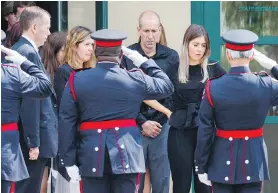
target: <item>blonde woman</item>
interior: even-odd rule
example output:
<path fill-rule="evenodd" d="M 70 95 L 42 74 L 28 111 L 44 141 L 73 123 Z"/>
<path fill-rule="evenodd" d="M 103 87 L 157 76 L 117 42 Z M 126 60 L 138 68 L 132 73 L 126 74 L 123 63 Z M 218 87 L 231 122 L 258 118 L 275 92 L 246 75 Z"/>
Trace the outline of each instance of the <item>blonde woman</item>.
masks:
<path fill-rule="evenodd" d="M 59 107 L 64 88 L 68 80 L 70 74 L 72 70 L 76 70 L 84 68 L 90 68 L 95 66 L 96 60 L 94 54 L 94 50 L 93 48 L 94 44 L 94 40 L 90 38 L 91 30 L 83 26 L 77 26 L 72 28 L 68 34 L 66 44 L 63 52 L 64 56 L 63 63 L 56 71 L 54 78 L 54 87 L 57 97 L 57 103 Z"/>
<path fill-rule="evenodd" d="M 184 35 L 182 47 L 182 52 L 180 56 L 179 70 L 172 79 L 175 79 L 173 83 L 175 88 L 175 92 L 172 96 L 173 102 L 173 113 L 171 116 L 169 123 L 171 125 L 168 138 L 168 155 L 172 174 L 173 186 L 173 193 L 189 193 L 190 191 L 192 178 L 192 170 L 194 173 L 194 187 L 196 193 L 207 193 L 211 192 L 210 188 L 199 181 L 198 177 L 195 173 L 194 162 L 194 153 L 196 145 L 198 126 L 196 119 L 198 114 L 199 106 L 201 102 L 204 88 L 209 76 L 217 76 L 225 71 L 215 62 L 207 62 L 210 55 L 210 41 L 207 33 L 203 26 L 192 24 L 187 29 Z"/>

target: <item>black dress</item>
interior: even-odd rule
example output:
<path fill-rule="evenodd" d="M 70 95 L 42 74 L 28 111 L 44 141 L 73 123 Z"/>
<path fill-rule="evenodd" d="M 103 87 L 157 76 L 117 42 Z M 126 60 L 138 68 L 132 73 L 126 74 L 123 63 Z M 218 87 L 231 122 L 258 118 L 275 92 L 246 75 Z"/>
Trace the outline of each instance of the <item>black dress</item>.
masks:
<path fill-rule="evenodd" d="M 194 154 L 197 142 L 198 121 L 197 123 L 198 112 L 206 82 L 201 82 L 203 78 L 203 71 L 200 64 L 195 66 L 189 66 L 189 82 L 182 84 L 177 80 L 173 82 L 175 88 L 175 92 L 172 96 L 173 102 L 173 111 L 169 123 L 171 125 L 168 138 L 168 154 L 173 182 L 173 193 L 188 193 L 190 192 L 192 177 L 192 170 L 194 173 L 194 187 L 196 193 L 207 193 L 212 192 L 210 188 L 199 181 L 198 177 L 195 173 L 194 162 Z M 218 76 L 225 72 L 218 63 L 214 65 L 208 66 L 208 72 L 210 78 Z"/>

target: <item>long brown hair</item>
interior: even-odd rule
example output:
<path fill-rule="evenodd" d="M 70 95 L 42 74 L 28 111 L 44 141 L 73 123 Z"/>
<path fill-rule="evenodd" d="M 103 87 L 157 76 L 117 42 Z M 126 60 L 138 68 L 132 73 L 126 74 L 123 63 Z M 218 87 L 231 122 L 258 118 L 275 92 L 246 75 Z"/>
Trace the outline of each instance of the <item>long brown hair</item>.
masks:
<path fill-rule="evenodd" d="M 160 25 L 161 29 L 161 33 L 160 37 L 159 44 L 166 46 L 167 46 L 167 44 L 166 33 L 163 25 L 161 23 Z"/>
<path fill-rule="evenodd" d="M 182 45 L 182 49 L 181 54 L 179 68 L 179 80 L 181 83 L 185 83 L 188 81 L 189 77 L 189 53 L 188 55 L 189 42 L 196 38 L 204 36 L 206 43 L 206 50 L 201 60 L 201 66 L 203 71 L 203 77 L 202 82 L 206 81 L 208 77 L 207 67 L 208 63 L 208 58 L 210 55 L 210 42 L 208 34 L 204 27 L 200 25 L 193 24 L 189 26 L 185 32 Z"/>
<path fill-rule="evenodd" d="M 57 55 L 60 50 L 65 46 L 67 37 L 67 33 L 65 32 L 55 32 L 48 36 L 47 40 L 43 46 L 42 49 L 42 61 L 45 66 L 46 70 L 49 74 L 51 78 L 52 81 L 56 71 L 60 64 L 57 58 Z"/>
<path fill-rule="evenodd" d="M 5 41 L 5 46 L 8 48 L 12 47 L 19 39 L 21 37 L 22 33 L 22 29 L 19 22 L 16 22 L 12 27 L 9 33 L 8 33 L 7 37 Z"/>
<path fill-rule="evenodd" d="M 96 59 L 94 55 L 92 55 L 91 59 L 83 64 L 83 66 L 80 66 L 78 62 L 76 62 L 76 52 L 74 48 L 75 47 L 76 47 L 87 38 L 91 36 L 89 35 L 93 32 L 91 30 L 85 27 L 81 26 L 77 26 L 73 28 L 72 28 L 69 33 L 67 39 L 65 50 L 64 64 L 65 63 L 66 63 L 70 65 L 73 69 L 87 68 L 92 67 L 95 65 L 96 61 Z"/>

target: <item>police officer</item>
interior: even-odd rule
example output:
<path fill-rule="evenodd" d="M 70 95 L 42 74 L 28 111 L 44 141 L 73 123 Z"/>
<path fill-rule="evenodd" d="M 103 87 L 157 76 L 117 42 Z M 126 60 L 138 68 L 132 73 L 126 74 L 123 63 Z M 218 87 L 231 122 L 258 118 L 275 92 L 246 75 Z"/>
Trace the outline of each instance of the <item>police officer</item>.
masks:
<path fill-rule="evenodd" d="M 229 72 L 221 77 L 209 81 L 206 87 L 206 91 L 200 108 L 199 117 L 200 124 L 198 134 L 196 153 L 196 172 L 198 172 L 200 181 L 208 185 L 212 185 L 214 193 L 261 193 L 262 181 L 269 180 L 268 161 L 266 146 L 264 142 L 263 131 L 264 120 L 270 107 L 278 104 L 278 82 L 264 72 L 256 74 L 252 73 L 249 68 L 249 62 L 254 58 L 265 68 L 270 69 L 275 78 L 278 79 L 278 66 L 276 62 L 268 58 L 254 49 L 254 43 L 258 40 L 258 36 L 253 32 L 246 30 L 232 30 L 225 33 L 222 38 L 226 43 L 226 56 L 228 61 L 231 66 Z"/>
<path fill-rule="evenodd" d="M 159 99 L 167 97 L 173 93 L 173 85 L 167 76 L 157 65 L 152 59 L 148 60 L 137 52 L 123 47 L 124 54 L 137 66 L 141 68 L 141 70 L 126 71 L 119 66 L 122 56 L 122 40 L 127 38 L 127 34 L 113 30 L 105 29 L 94 32 L 91 36 L 95 41 L 95 54 L 98 61 L 95 68 L 85 70 L 71 74 L 69 81 L 64 91 L 60 106 L 59 119 L 59 144 L 60 162 L 61 166 L 65 166 L 72 179 L 78 180 L 78 173 L 75 158 L 77 154 L 78 159 L 79 169 L 82 180 L 84 193 L 95 192 L 108 193 L 112 192 L 117 193 L 129 193 L 138 191 L 140 180 L 140 173 L 145 173 L 145 165 L 140 133 L 135 120 L 139 112 L 141 103 L 146 99 Z M 79 124 L 79 131 L 76 129 Z"/>
<path fill-rule="evenodd" d="M 1 46 L 1 52 L 7 53 L 6 60 L 11 60 L 14 64 L 1 64 L 1 90 L 2 94 L 1 101 L 1 142 L 1 193 L 9 193 L 12 182 L 20 181 L 29 177 L 19 142 L 19 135 L 17 123 L 19 117 L 20 101 L 22 97 L 35 98 L 43 98 L 48 96 L 52 93 L 51 87 L 51 83 L 45 74 L 34 64 L 19 54 L 17 52 Z M 30 159 L 37 155 L 30 154 Z M 4 37 L 2 33 L 0 37 Z"/>

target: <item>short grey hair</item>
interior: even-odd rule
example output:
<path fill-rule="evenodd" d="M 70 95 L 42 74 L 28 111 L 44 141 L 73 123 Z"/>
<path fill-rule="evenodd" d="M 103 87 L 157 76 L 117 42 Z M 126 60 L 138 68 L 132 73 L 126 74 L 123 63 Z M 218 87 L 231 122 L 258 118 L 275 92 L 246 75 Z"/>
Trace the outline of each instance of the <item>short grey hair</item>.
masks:
<path fill-rule="evenodd" d="M 226 49 L 226 51 L 229 55 L 231 59 L 231 60 L 240 59 L 251 59 L 253 56 L 254 51 L 253 49 L 245 51 L 237 51 L 229 49 Z"/>
<path fill-rule="evenodd" d="M 19 20 L 20 24 L 21 27 L 23 31 L 29 30 L 28 29 L 32 26 L 30 25 L 34 24 L 37 19 L 41 19 L 45 17 L 45 16 L 49 16 L 51 19 L 50 13 L 45 10 L 37 6 L 26 7 L 25 9 L 22 13 Z"/>

